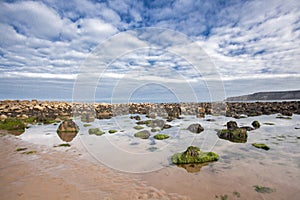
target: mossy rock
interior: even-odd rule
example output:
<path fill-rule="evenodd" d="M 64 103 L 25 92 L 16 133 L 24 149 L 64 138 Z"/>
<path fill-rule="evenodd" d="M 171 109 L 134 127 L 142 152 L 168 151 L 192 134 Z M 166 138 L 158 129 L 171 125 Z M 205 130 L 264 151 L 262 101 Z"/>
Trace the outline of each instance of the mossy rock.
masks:
<path fill-rule="evenodd" d="M 135 123 L 138 125 L 148 125 L 153 121 L 151 120 L 146 120 L 144 121 L 139 121 Z"/>
<path fill-rule="evenodd" d="M 184 164 L 201 163 L 205 163 L 209 162 L 216 161 L 220 158 L 219 157 L 216 153 L 212 152 L 202 152 L 199 148 L 194 146 L 191 146 L 187 148 L 187 150 L 181 153 L 177 153 L 173 155 L 171 159 L 174 164 Z"/>
<path fill-rule="evenodd" d="M 55 147 L 68 147 L 72 146 L 68 143 L 63 143 L 61 144 L 53 146 Z"/>
<path fill-rule="evenodd" d="M 25 132 L 26 125 L 25 124 L 22 120 L 13 118 L 8 118 L 3 121 L 0 122 L 0 130 L 7 130 L 9 134 L 10 133 L 14 135 L 19 135 Z"/>
<path fill-rule="evenodd" d="M 106 133 L 102 131 L 98 128 L 90 128 L 88 132 L 89 132 L 90 135 L 95 135 L 100 136 Z"/>
<path fill-rule="evenodd" d="M 85 127 L 93 126 L 91 124 L 83 124 L 84 128 Z"/>
<path fill-rule="evenodd" d="M 253 121 L 251 125 L 256 129 L 260 128 L 260 123 L 257 121 Z"/>
<path fill-rule="evenodd" d="M 111 134 L 113 134 L 117 132 L 117 130 L 109 130 L 108 132 Z"/>
<path fill-rule="evenodd" d="M 163 140 L 169 138 L 169 135 L 165 134 L 157 134 L 153 137 L 158 140 Z"/>
<path fill-rule="evenodd" d="M 254 146 L 254 147 L 266 150 L 269 150 L 270 149 L 266 144 L 262 143 L 253 143 L 252 146 Z"/>
<path fill-rule="evenodd" d="M 137 130 L 145 129 L 144 128 L 144 127 L 140 125 L 135 126 L 133 128 Z"/>
<path fill-rule="evenodd" d="M 240 128 L 233 130 L 224 129 L 216 131 L 218 132 L 217 134 L 219 138 L 228 140 L 232 142 L 239 143 L 243 143 L 247 142 L 247 133 L 246 129 Z"/>
<path fill-rule="evenodd" d="M 142 131 L 135 133 L 134 136 L 142 139 L 148 139 L 150 136 L 150 132 L 146 130 L 142 130 Z"/>

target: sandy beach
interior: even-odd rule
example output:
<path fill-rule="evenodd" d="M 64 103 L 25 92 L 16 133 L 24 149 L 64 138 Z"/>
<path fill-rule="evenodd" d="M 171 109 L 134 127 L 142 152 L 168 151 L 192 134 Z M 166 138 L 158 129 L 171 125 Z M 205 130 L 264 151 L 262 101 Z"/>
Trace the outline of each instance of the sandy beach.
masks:
<path fill-rule="evenodd" d="M 74 148 L 66 150 L 53 150 L 46 147 L 28 143 L 10 135 L 0 136 L 0 144 L 1 148 L 0 157 L 1 161 L 0 166 L 0 199 L 12 200 L 19 199 L 32 199 L 69 199 L 76 200 L 83 199 L 90 200 L 103 199 L 107 200 L 112 199 L 182 199 L 189 199 L 176 194 L 167 194 L 166 192 L 147 185 L 142 181 L 128 176 L 128 175 L 114 171 L 104 166 L 81 157 L 81 152 Z M 28 151 L 37 151 L 33 154 L 24 154 L 15 150 L 18 148 L 27 148 Z"/>

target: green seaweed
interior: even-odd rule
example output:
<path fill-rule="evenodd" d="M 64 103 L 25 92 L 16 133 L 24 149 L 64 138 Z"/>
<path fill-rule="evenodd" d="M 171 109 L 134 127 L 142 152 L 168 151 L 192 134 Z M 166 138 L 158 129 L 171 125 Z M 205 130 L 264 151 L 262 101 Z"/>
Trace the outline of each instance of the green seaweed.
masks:
<path fill-rule="evenodd" d="M 270 149 L 266 144 L 262 143 L 252 143 L 252 147 L 253 145 L 254 147 L 266 150 L 269 150 Z"/>
<path fill-rule="evenodd" d="M 236 196 L 237 198 L 241 198 L 239 197 L 241 196 L 239 192 L 235 191 L 234 190 L 233 195 Z"/>
<path fill-rule="evenodd" d="M 15 150 L 19 152 L 20 151 L 24 151 L 28 149 L 29 148 L 18 148 Z"/>
<path fill-rule="evenodd" d="M 153 137 L 158 140 L 163 140 L 169 138 L 169 135 L 165 134 L 157 134 Z"/>
<path fill-rule="evenodd" d="M 254 186 L 252 187 L 254 187 L 256 192 L 261 193 L 271 193 L 275 191 L 276 190 L 268 187 L 267 187 L 256 185 Z"/>
<path fill-rule="evenodd" d="M 142 139 L 148 139 L 150 135 L 149 131 L 144 130 L 139 132 L 138 132 L 134 134 L 134 136 Z"/>
<path fill-rule="evenodd" d="M 83 124 L 84 128 L 85 127 L 93 126 L 91 124 Z"/>
<path fill-rule="evenodd" d="M 17 132 L 15 133 L 20 134 L 24 132 L 25 132 L 25 130 L 26 126 L 24 122 L 19 119 L 12 118 L 8 118 L 3 121 L 0 121 L 0 130 L 6 130 L 10 132 Z"/>
<path fill-rule="evenodd" d="M 68 147 L 72 146 L 68 143 L 64 143 L 60 144 L 53 147 Z"/>
<path fill-rule="evenodd" d="M 220 158 L 219 157 L 216 153 L 212 152 L 202 152 L 199 148 L 194 146 L 189 146 L 186 151 L 181 153 L 177 153 L 173 155 L 171 159 L 174 164 L 182 164 L 199 163 L 204 163 L 209 162 L 216 161 Z"/>
<path fill-rule="evenodd" d="M 28 151 L 21 153 L 24 154 L 29 155 L 30 154 L 34 154 L 38 152 L 34 150 L 30 151 Z"/>
<path fill-rule="evenodd" d="M 143 128 L 145 127 L 139 125 L 132 127 L 137 130 L 145 129 Z"/>

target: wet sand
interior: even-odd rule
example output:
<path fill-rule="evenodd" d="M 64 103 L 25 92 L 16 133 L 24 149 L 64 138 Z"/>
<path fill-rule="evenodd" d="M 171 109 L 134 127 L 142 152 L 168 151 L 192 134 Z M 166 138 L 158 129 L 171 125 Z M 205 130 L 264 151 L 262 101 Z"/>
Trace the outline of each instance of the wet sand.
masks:
<path fill-rule="evenodd" d="M 139 199 L 189 199 L 175 194 L 167 194 L 166 192 L 147 185 L 142 181 L 127 174 L 120 173 L 87 159 L 82 157 L 77 149 L 71 147 L 67 150 L 63 149 L 55 150 L 45 146 L 41 146 L 25 142 L 13 136 L 8 135 L 0 137 L 0 148 L 1 146 L 0 157 L 1 161 L 0 166 L 0 199 L 10 200 L 21 199 L 39 199 L 61 199 L 84 200 L 114 199 L 118 200 Z M 16 149 L 22 147 L 28 150 L 16 152 Z M 30 154 L 24 154 L 21 152 L 36 151 L 36 153 Z"/>

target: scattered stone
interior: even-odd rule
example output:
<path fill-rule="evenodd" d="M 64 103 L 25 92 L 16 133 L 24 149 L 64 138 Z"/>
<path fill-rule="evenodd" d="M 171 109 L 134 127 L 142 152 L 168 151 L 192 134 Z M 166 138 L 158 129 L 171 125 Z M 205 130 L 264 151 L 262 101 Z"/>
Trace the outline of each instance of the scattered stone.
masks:
<path fill-rule="evenodd" d="M 190 132 L 197 133 L 202 133 L 200 132 L 204 131 L 204 129 L 201 125 L 196 123 L 197 124 L 193 124 L 189 125 L 190 126 L 186 129 L 189 130 Z"/>
<path fill-rule="evenodd" d="M 163 140 L 169 138 L 169 135 L 165 134 L 157 134 L 153 137 L 158 140 Z"/>
<path fill-rule="evenodd" d="M 89 132 L 90 135 L 93 135 L 100 136 L 106 133 L 102 131 L 98 128 L 90 128 L 88 132 Z"/>
<path fill-rule="evenodd" d="M 185 164 L 200 163 L 204 163 L 209 162 L 216 161 L 220 158 L 219 157 L 216 153 L 212 152 L 202 152 L 199 148 L 194 146 L 191 146 L 187 148 L 187 150 L 181 153 L 177 153 L 172 156 L 172 162 L 175 164 Z"/>
<path fill-rule="evenodd" d="M 252 124 L 252 126 L 256 129 L 260 128 L 260 123 L 257 121 L 253 121 Z"/>
<path fill-rule="evenodd" d="M 151 123 L 153 121 L 151 120 L 147 120 L 143 121 L 139 121 L 135 123 L 138 125 L 147 125 Z"/>
<path fill-rule="evenodd" d="M 146 130 L 142 130 L 142 131 L 135 133 L 134 136 L 142 139 L 148 139 L 150 136 L 150 132 Z"/>
<path fill-rule="evenodd" d="M 141 120 L 141 117 L 138 115 L 134 116 L 130 116 L 130 119 L 134 119 L 138 121 Z"/>
<path fill-rule="evenodd" d="M 148 126 L 154 128 L 156 127 L 163 128 L 165 124 L 164 120 L 159 119 L 156 119 L 152 120 L 149 124 L 145 124 Z"/>
<path fill-rule="evenodd" d="M 266 144 L 260 143 L 254 143 L 251 145 L 257 148 L 260 148 L 265 150 L 269 150 L 270 149 Z"/>
<path fill-rule="evenodd" d="M 28 154 L 26 155 L 33 154 L 37 153 L 37 151 L 27 151 L 22 153 L 23 154 Z"/>
<path fill-rule="evenodd" d="M 280 114 L 279 115 L 278 114 L 276 118 L 280 119 L 284 119 L 291 120 L 293 118 L 289 116 L 284 116 Z"/>

